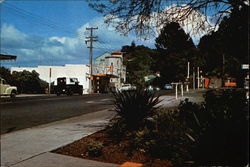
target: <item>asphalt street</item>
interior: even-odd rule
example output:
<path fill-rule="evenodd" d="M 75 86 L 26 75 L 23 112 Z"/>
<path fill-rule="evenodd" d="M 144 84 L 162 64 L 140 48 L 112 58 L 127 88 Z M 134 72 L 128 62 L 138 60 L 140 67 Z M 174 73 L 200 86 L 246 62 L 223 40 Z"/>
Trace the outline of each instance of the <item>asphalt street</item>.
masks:
<path fill-rule="evenodd" d="M 76 116 L 82 115 L 88 113 L 102 110 L 112 108 L 112 94 L 91 94 L 93 95 L 71 96 L 36 96 L 18 97 L 14 99 L 6 98 L 0 99 L 1 126 L 1 134 L 7 133 L 22 129 L 27 128 L 56 121 L 65 119 Z"/>

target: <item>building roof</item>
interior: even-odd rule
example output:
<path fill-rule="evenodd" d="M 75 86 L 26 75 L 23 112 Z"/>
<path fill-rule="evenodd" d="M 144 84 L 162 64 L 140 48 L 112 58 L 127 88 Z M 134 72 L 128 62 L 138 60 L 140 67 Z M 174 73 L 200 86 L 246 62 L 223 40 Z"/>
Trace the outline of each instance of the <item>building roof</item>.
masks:
<path fill-rule="evenodd" d="M 0 60 L 16 60 L 17 56 L 10 55 L 0 54 Z"/>
<path fill-rule="evenodd" d="M 104 58 L 120 58 L 122 57 L 116 56 L 107 56 Z"/>
<path fill-rule="evenodd" d="M 92 76 L 97 77 L 103 77 L 116 78 L 120 78 L 118 76 L 111 74 L 97 74 Z"/>
<path fill-rule="evenodd" d="M 122 53 L 124 52 L 118 51 L 114 51 L 111 53 Z"/>
<path fill-rule="evenodd" d="M 126 52 L 116 51 L 114 51 L 110 54 L 115 55 L 121 55 Z"/>

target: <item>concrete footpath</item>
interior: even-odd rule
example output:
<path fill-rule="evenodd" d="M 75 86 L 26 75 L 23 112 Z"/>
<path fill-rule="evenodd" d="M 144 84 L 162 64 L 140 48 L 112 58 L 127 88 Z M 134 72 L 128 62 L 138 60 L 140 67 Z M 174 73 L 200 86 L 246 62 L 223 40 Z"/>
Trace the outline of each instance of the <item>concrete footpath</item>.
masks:
<path fill-rule="evenodd" d="M 54 153 L 47 153 L 62 146 L 63 146 L 71 143 L 95 132 L 101 130 L 107 124 L 109 119 L 112 118 L 113 112 L 109 110 L 105 110 L 103 111 L 95 112 L 72 118 L 61 121 L 54 122 L 49 124 L 38 126 L 2 135 L 1 136 L 1 167 L 7 167 L 11 166 L 16 167 L 22 166 L 29 167 L 51 167 L 55 166 L 62 167 L 77 167 L 76 164 L 81 164 L 81 167 L 90 167 L 84 164 L 85 160 L 77 158 L 70 157 L 65 159 L 65 156 L 61 155 L 54 155 Z M 111 167 L 114 166 L 109 164 L 102 167 Z M 63 159 L 67 160 L 71 159 L 73 160 L 66 162 L 62 161 Z M 38 162 L 34 164 L 34 159 Z"/>
<path fill-rule="evenodd" d="M 11 133 L 1 135 L 1 167 L 117 167 L 120 165 L 116 164 L 104 163 L 95 161 L 82 159 L 53 153 L 49 152 L 51 151 L 71 143 L 84 137 L 100 130 L 104 128 L 107 124 L 110 118 L 112 118 L 115 113 L 110 110 L 104 110 L 68 119 L 34 127 L 32 128 L 25 129 Z M 172 107 L 177 106 L 180 102 L 180 100 L 183 100 L 188 97 L 193 101 L 199 102 L 203 99 L 200 96 L 199 98 L 195 97 L 192 100 L 192 93 L 196 94 L 196 92 L 191 92 L 176 100 L 174 96 L 161 96 L 160 98 L 162 101 L 160 105 L 163 107 Z"/>

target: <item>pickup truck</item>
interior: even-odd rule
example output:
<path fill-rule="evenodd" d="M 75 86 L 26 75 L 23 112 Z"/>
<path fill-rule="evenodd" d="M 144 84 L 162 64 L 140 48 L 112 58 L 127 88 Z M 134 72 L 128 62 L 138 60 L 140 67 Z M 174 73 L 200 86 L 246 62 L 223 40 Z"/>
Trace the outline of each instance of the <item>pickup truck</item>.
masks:
<path fill-rule="evenodd" d="M 57 78 L 57 85 L 55 87 L 55 94 L 56 92 L 57 96 L 60 96 L 61 94 L 74 95 L 72 94 L 76 93 L 80 95 L 84 94 L 83 93 L 83 86 L 78 84 L 80 83 L 79 82 L 77 78 L 59 77 L 61 78 Z"/>
<path fill-rule="evenodd" d="M 14 98 L 16 96 L 17 92 L 17 87 L 13 86 L 11 86 L 2 78 L 0 78 L 0 96 L 11 96 L 9 97 Z"/>

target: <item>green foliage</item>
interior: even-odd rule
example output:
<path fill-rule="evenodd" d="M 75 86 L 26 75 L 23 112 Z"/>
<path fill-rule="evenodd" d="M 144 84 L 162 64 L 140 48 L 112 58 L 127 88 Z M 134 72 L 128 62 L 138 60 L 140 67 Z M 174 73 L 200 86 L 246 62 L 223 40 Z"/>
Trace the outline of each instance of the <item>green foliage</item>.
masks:
<path fill-rule="evenodd" d="M 193 141 L 188 137 L 189 131 L 185 126 L 185 125 L 179 118 L 178 111 L 172 111 L 164 109 L 158 110 L 158 114 L 153 117 L 152 121 L 150 126 L 145 126 L 144 129 L 140 130 L 135 133 L 134 142 L 139 148 L 144 150 L 153 157 L 156 158 L 171 160 L 175 165 L 183 165 L 186 161 L 191 159 L 188 152 L 193 143 Z"/>
<path fill-rule="evenodd" d="M 37 72 L 33 71 L 32 72 L 26 71 L 22 71 L 24 72 L 13 72 L 13 74 L 12 75 L 15 80 L 15 84 L 17 87 L 19 92 L 22 93 L 44 93 L 45 91 L 46 86 L 47 88 L 47 83 L 39 78 L 39 74 Z"/>
<path fill-rule="evenodd" d="M 1 77 L 6 80 L 6 82 L 12 85 L 13 83 L 13 78 L 10 72 L 10 70 L 3 67 L 0 67 L 0 77 Z"/>
<path fill-rule="evenodd" d="M 164 49 L 171 53 L 176 53 L 183 52 L 192 48 L 196 48 L 195 47 L 192 40 L 189 35 L 187 35 L 178 23 L 171 22 L 171 23 L 165 25 L 160 34 L 155 40 L 157 49 Z"/>
<path fill-rule="evenodd" d="M 198 53 L 194 44 L 190 36 L 184 32 L 178 23 L 171 22 L 173 23 L 166 24 L 162 29 L 160 35 L 155 39 L 155 44 L 159 53 L 157 57 L 156 55 L 155 71 L 160 71 L 161 75 L 161 79 L 164 84 L 175 81 L 184 81 L 187 75 L 186 70 L 187 72 L 187 61 L 191 62 L 191 66 L 195 66 L 199 65 L 201 68 L 202 62 L 201 57 Z"/>
<path fill-rule="evenodd" d="M 91 141 L 86 144 L 87 148 L 88 155 L 92 157 L 97 157 L 101 155 L 102 154 L 102 150 L 104 146 L 103 145 L 101 142 L 93 141 Z"/>
<path fill-rule="evenodd" d="M 114 105 L 115 111 L 118 117 L 117 117 L 119 121 L 123 122 L 125 125 L 127 130 L 135 130 L 145 123 L 146 119 L 147 118 L 153 115 L 155 110 L 157 109 L 156 105 L 160 102 L 158 97 L 156 97 L 150 92 L 138 89 L 134 91 L 125 91 L 114 93 L 114 99 L 115 97 Z"/>
<path fill-rule="evenodd" d="M 113 137 L 118 139 L 123 137 L 127 135 L 127 130 L 125 122 L 120 120 L 120 119 L 115 118 L 111 120 L 109 126 L 110 127 L 108 133 L 109 131 L 109 135 Z"/>
<path fill-rule="evenodd" d="M 223 91 L 208 91 L 205 96 L 205 102 L 202 106 L 192 103 L 187 100 L 180 105 L 180 115 L 183 120 L 187 125 L 193 132 L 192 137 L 194 137 L 196 142 L 196 146 L 192 153 L 192 154 L 197 165 L 222 165 L 245 166 L 248 161 L 248 151 L 247 147 L 248 143 L 248 106 L 246 100 L 244 91 L 234 90 L 225 90 Z"/>
<path fill-rule="evenodd" d="M 248 17 L 249 9 L 249 5 L 244 5 L 240 8 L 234 8 L 231 12 L 231 14 L 223 18 L 222 22 L 220 23 L 218 31 L 209 34 L 202 37 L 198 46 L 200 53 L 204 56 L 205 62 L 206 60 L 204 71 L 207 72 L 218 71 L 216 72 L 222 74 L 223 70 L 222 68 L 223 58 L 224 54 L 224 60 L 225 64 L 224 69 L 225 69 L 225 73 L 232 77 L 240 77 L 243 72 L 245 72 L 241 70 L 241 64 L 247 64 L 249 61 L 249 44 L 248 33 L 249 21 Z"/>
<path fill-rule="evenodd" d="M 132 43 L 131 46 L 123 46 L 122 51 L 127 53 L 124 58 L 124 64 L 126 65 L 127 77 L 127 82 L 137 86 L 138 87 L 144 87 L 145 85 L 144 77 L 152 73 L 151 67 L 152 67 L 154 60 L 151 56 L 155 54 L 155 51 L 149 48 L 142 45 L 143 46 L 136 46 L 135 43 Z"/>
<path fill-rule="evenodd" d="M 30 72 L 28 71 L 18 72 L 14 72 L 11 74 L 9 70 L 3 67 L 1 67 L 0 70 L 0 76 L 6 80 L 10 85 L 17 86 L 18 92 L 21 93 L 45 93 L 45 90 L 48 85 L 48 83 L 40 79 L 38 73 L 34 71 Z"/>

